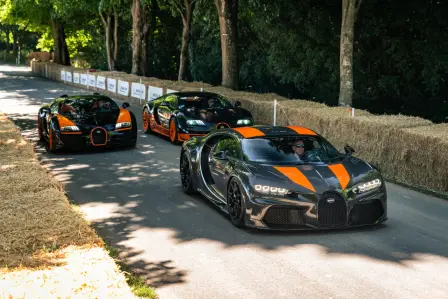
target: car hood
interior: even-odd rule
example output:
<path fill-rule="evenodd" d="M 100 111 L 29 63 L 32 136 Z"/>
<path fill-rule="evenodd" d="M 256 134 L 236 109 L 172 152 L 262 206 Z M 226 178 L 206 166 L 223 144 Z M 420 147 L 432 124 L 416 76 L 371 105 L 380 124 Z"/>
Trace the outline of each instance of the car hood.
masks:
<path fill-rule="evenodd" d="M 347 157 L 342 161 L 332 164 L 322 164 L 318 165 L 314 164 L 302 165 L 269 165 L 263 164 L 253 165 L 251 171 L 254 175 L 253 180 L 253 184 L 259 184 L 282 188 L 295 192 L 304 193 L 316 193 L 321 194 L 327 191 L 334 191 L 341 192 L 358 184 L 379 178 L 380 176 L 379 172 L 366 162 L 354 157 Z"/>
<path fill-rule="evenodd" d="M 229 109 L 198 109 L 186 110 L 182 111 L 186 119 L 192 119 L 201 120 L 206 123 L 217 123 L 221 122 L 232 123 L 238 120 L 243 118 L 248 117 L 243 109 L 237 108 L 233 108 Z"/>
<path fill-rule="evenodd" d="M 105 126 L 110 125 L 115 125 L 117 121 L 120 111 L 111 111 L 109 112 L 86 113 L 78 114 L 64 114 L 63 116 L 67 118 L 73 122 L 79 127 Z"/>

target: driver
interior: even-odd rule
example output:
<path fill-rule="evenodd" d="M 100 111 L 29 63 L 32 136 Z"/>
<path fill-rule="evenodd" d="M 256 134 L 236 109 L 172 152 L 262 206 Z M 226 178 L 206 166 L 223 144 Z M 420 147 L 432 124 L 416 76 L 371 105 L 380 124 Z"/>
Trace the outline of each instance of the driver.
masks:
<path fill-rule="evenodd" d="M 297 140 L 292 146 L 293 152 L 294 150 L 294 155 L 300 160 L 302 160 L 303 155 L 305 151 L 305 145 L 303 141 L 304 140 Z"/>

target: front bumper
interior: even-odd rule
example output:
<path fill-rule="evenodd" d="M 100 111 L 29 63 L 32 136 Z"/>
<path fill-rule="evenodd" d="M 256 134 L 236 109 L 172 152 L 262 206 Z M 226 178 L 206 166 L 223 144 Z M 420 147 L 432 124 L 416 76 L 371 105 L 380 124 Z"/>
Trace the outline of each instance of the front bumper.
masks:
<path fill-rule="evenodd" d="M 381 190 L 355 198 L 347 199 L 340 193 L 330 192 L 319 196 L 315 195 L 307 198 L 303 197 L 297 198 L 272 199 L 257 197 L 250 198 L 246 200 L 246 217 L 245 221 L 247 227 L 270 230 L 314 230 L 335 229 L 375 225 L 387 221 L 387 192 Z M 332 203 L 328 203 L 329 198 Z"/>
<path fill-rule="evenodd" d="M 105 130 L 107 133 L 107 139 L 101 140 L 96 143 L 91 141 L 95 139 L 93 139 L 92 134 L 57 134 L 59 138 L 56 142 L 57 148 L 61 148 L 69 150 L 85 150 L 99 148 L 113 148 L 115 147 L 130 146 L 136 143 L 136 137 L 132 130 L 114 131 L 109 131 Z"/>

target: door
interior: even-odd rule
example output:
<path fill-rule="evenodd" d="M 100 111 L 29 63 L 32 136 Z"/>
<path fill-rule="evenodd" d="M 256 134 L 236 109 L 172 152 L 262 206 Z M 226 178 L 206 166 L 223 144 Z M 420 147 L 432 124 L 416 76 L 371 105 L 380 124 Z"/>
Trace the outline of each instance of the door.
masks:
<path fill-rule="evenodd" d="M 169 132 L 169 125 L 170 119 L 177 107 L 177 96 L 173 95 L 168 95 L 162 102 L 160 106 L 158 107 L 157 112 L 158 117 L 160 122 L 160 124 L 164 130 L 164 131 Z"/>
<path fill-rule="evenodd" d="M 225 199 L 227 195 L 227 183 L 231 174 L 232 175 L 236 162 L 242 159 L 241 151 L 240 142 L 236 139 L 232 137 L 224 137 L 215 145 L 211 152 L 209 159 L 209 164 L 210 170 L 214 183 L 214 188 L 217 193 Z"/>

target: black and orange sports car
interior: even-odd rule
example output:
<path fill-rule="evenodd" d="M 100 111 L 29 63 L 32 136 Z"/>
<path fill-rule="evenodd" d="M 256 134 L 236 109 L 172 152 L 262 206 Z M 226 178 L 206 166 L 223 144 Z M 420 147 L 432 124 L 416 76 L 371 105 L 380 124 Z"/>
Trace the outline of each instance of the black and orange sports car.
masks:
<path fill-rule="evenodd" d="M 118 147 L 132 147 L 136 145 L 137 141 L 137 124 L 135 116 L 132 112 L 126 109 L 130 105 L 126 101 L 121 108 L 109 97 L 95 93 L 91 95 L 75 95 L 71 96 L 63 95 L 49 104 L 44 105 L 39 109 L 37 118 L 38 124 L 38 135 L 40 140 L 48 142 L 48 147 L 51 152 L 55 152 L 62 149 L 73 150 L 81 150 L 91 148 Z"/>
<path fill-rule="evenodd" d="M 387 220 L 387 195 L 385 183 L 381 174 L 377 168 L 353 155 L 354 150 L 349 146 L 345 146 L 345 153 L 340 152 L 322 136 L 307 128 L 295 126 L 253 126 L 219 130 L 202 137 L 194 137 L 183 143 L 180 155 L 180 176 L 183 189 L 187 194 L 199 192 L 228 215 L 231 223 L 237 227 L 250 227 L 262 229 L 323 229 L 352 227 L 377 224 Z"/>
<path fill-rule="evenodd" d="M 215 93 L 207 92 L 191 91 L 193 92 L 179 92 L 167 94 L 155 99 L 149 101 L 143 108 L 142 114 L 143 124 L 143 129 L 145 133 L 155 132 L 169 137 L 173 144 L 187 140 L 193 136 L 202 136 L 207 134 L 216 129 L 227 128 L 250 126 L 254 124 L 253 116 L 247 109 L 241 108 L 241 102 L 236 101 L 234 106 L 227 98 Z"/>

